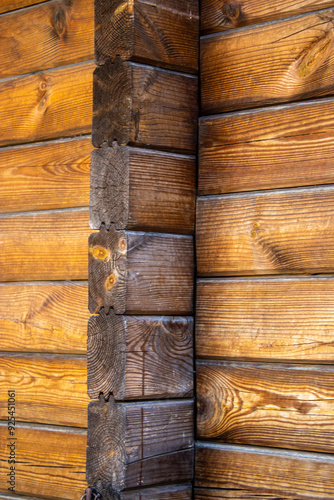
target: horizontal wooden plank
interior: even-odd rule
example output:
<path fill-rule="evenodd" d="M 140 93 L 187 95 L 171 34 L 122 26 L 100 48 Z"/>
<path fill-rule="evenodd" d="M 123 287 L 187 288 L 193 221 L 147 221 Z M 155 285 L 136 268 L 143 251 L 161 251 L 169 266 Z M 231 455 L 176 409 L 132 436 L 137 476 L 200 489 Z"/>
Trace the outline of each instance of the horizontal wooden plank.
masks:
<path fill-rule="evenodd" d="M 260 110 L 203 118 L 199 125 L 199 195 L 216 194 L 232 192 L 334 183 L 334 178 L 331 159 L 334 153 L 334 144 L 332 131 L 333 124 L 334 101 L 330 97 L 318 101 L 301 103 Z"/>
<path fill-rule="evenodd" d="M 59 137 L 66 137 L 91 133 L 92 111 L 92 74 L 95 67 L 94 63 L 88 62 L 30 75 L 0 81 L 0 146 L 14 144 L 33 142 L 40 140 L 51 139 Z"/>
<path fill-rule="evenodd" d="M 89 484 L 95 486 L 98 480 L 104 488 L 110 486 L 115 493 L 131 488 L 136 488 L 154 485 L 182 482 L 192 480 L 193 412 L 193 402 L 188 400 L 138 403 L 116 403 L 111 399 L 107 403 L 102 397 L 99 401 L 89 403 L 88 418 L 87 480 Z"/>
<path fill-rule="evenodd" d="M 6 420 L 8 415 L 7 407 L 8 395 L 8 390 L 16 390 L 15 416 L 17 420 L 24 421 L 83 427 L 87 427 L 87 405 L 89 400 L 86 394 L 87 369 L 85 357 L 72 358 L 68 356 L 15 354 L 11 355 L 2 353 L 0 357 L 1 362 L 0 377 L 0 419 Z"/>
<path fill-rule="evenodd" d="M 334 465 L 334 456 L 327 454 L 292 452 L 281 450 L 271 450 L 267 448 L 261 448 L 231 445 L 217 445 L 205 443 L 198 443 L 196 447 L 196 463 L 195 482 L 197 486 L 215 488 L 232 489 L 247 489 L 259 494 L 270 494 L 293 499 L 330 499 L 334 497 L 334 481 L 333 477 Z"/>
<path fill-rule="evenodd" d="M 73 0 L 69 2 L 65 0 L 54 0 L 28 9 L 20 10 L 4 16 L 0 16 L 0 78 L 8 77 L 47 69 L 93 59 L 94 55 L 94 0 Z"/>
<path fill-rule="evenodd" d="M 29 6 L 47 1 L 48 0 L 2 0 L 1 2 L 0 9 L 0 13 L 3 13 L 11 11 Z"/>
<path fill-rule="evenodd" d="M 333 453 L 334 449 L 333 428 L 334 370 L 330 367 L 271 364 L 237 363 L 201 361 L 197 363 L 196 371 L 198 407 L 197 418 L 197 434 L 200 439 L 206 440 L 213 439 L 223 442 L 237 443 Z"/>
<path fill-rule="evenodd" d="M 193 234 L 194 230 L 196 182 L 196 159 L 192 157 L 142 149 L 118 146 L 115 142 L 111 148 L 105 143 L 102 147 L 93 151 L 92 156 L 90 219 L 91 228 L 99 229 L 103 223 L 108 229 L 111 223 L 115 223 L 116 229 L 133 229 Z"/>
<path fill-rule="evenodd" d="M 161 486 L 153 488 L 143 488 L 136 490 L 125 491 L 121 493 L 120 498 L 122 500 L 138 500 L 138 498 L 142 500 L 192 500 L 192 486 L 188 484 L 184 485 Z"/>
<path fill-rule="evenodd" d="M 208 276 L 298 273 L 328 273 L 334 269 L 334 252 L 333 211 L 334 191 L 333 187 L 296 189 L 249 194 L 208 197 L 199 198 L 197 216 L 197 252 L 198 272 L 200 276 Z"/>
<path fill-rule="evenodd" d="M 286 0 L 271 0 L 269 3 L 264 0 L 241 0 L 237 1 L 231 0 L 227 1 L 223 0 L 202 0 L 201 7 L 201 31 L 203 34 L 217 32 L 243 26 L 264 22 L 275 19 L 281 19 L 288 16 L 292 16 L 330 7 L 334 6 L 333 0 L 300 0 L 296 1 Z"/>
<path fill-rule="evenodd" d="M 2 188 L 2 195 L 0 199 L 0 212 L 4 213 L 44 209 L 65 208 L 89 205 L 90 167 L 90 155 L 93 148 L 91 144 L 91 137 L 72 140 L 63 140 L 30 146 L 7 147 L 0 150 L 0 181 Z"/>
<path fill-rule="evenodd" d="M 287 20 L 232 32 L 204 37 L 201 42 L 201 77 L 202 115 L 269 104 L 307 99 L 313 97 L 333 94 L 334 89 L 333 81 L 334 55 L 332 39 L 332 25 L 334 13 L 331 9 Z"/>
<path fill-rule="evenodd" d="M 23 214 L 12 216 L 0 216 L 0 229 L 1 235 L 0 250 L 0 266 L 1 270 L 0 277 L 1 281 L 13 281 L 87 279 L 88 273 L 87 241 L 91 231 L 88 225 L 88 210 L 77 210 L 68 211 L 38 212 L 34 214 Z"/>
<path fill-rule="evenodd" d="M 230 490 L 222 489 L 206 489 L 196 488 L 194 492 L 194 496 L 195 500 L 222 499 L 228 499 L 232 498 L 235 500 L 278 500 L 277 496 L 265 494 L 259 494 L 255 492 L 243 490 L 229 489 Z M 279 500 L 287 500 L 287 498 L 280 497 Z"/>
<path fill-rule="evenodd" d="M 23 424 L 17 424 L 15 432 L 16 443 L 15 450 L 15 464 L 8 464 L 11 448 L 7 446 L 12 442 L 8 433 L 7 422 L 0 422 L 0 482 L 2 489 L 10 493 L 6 488 L 11 487 L 7 482 L 10 477 L 6 475 L 11 472 L 10 467 L 15 467 L 15 498 L 19 495 L 27 495 L 42 498 L 71 500 L 81 497 L 86 486 L 85 472 L 86 452 L 86 431 L 58 427 Z"/>
<path fill-rule="evenodd" d="M 95 4 L 96 27 L 95 36 L 96 58 L 97 64 L 101 65 L 109 58 L 114 61 L 117 55 L 124 60 L 129 60 L 156 64 L 164 67 L 182 70 L 189 72 L 196 72 L 198 64 L 198 53 L 199 19 L 198 4 L 197 0 L 188 0 L 181 2 L 166 0 L 125 0 L 113 0 L 106 5 L 102 0 L 97 0 Z"/>
<path fill-rule="evenodd" d="M 117 314 L 168 314 L 191 315 L 193 306 L 194 253 L 192 237 L 154 233 L 148 233 L 124 231 L 118 231 L 111 225 L 109 232 L 103 227 L 100 232 L 92 234 L 89 239 L 89 309 L 91 313 L 97 313 L 103 306 L 107 313 L 111 306 Z"/>
<path fill-rule="evenodd" d="M 155 317 L 123 316 L 115 315 L 111 309 L 107 316 L 102 309 L 100 315 L 90 317 L 88 328 L 88 358 L 87 362 L 88 378 L 88 393 L 91 398 L 98 399 L 101 392 L 107 398 L 111 393 L 116 400 L 162 398 L 191 396 L 193 389 L 193 319 L 176 317 Z"/>
<path fill-rule="evenodd" d="M 0 351 L 38 352 L 61 353 L 79 353 L 86 354 L 86 339 L 87 321 L 89 317 L 88 306 L 88 288 L 87 283 L 63 282 L 65 283 L 28 283 L 6 284 L 0 285 Z"/>
<path fill-rule="evenodd" d="M 197 283 L 196 351 L 198 357 L 280 361 L 317 362 L 332 362 L 334 358 L 334 317 L 332 305 L 334 298 L 334 277 L 320 277 L 292 278 L 201 280 Z"/>
<path fill-rule="evenodd" d="M 110 146 L 116 139 L 120 145 L 145 146 L 158 149 L 187 153 L 195 153 L 197 144 L 197 77 L 128 62 L 123 62 L 118 58 L 114 64 L 108 61 L 94 71 L 94 91 L 92 139 L 94 146 L 99 147 L 107 140 Z"/>

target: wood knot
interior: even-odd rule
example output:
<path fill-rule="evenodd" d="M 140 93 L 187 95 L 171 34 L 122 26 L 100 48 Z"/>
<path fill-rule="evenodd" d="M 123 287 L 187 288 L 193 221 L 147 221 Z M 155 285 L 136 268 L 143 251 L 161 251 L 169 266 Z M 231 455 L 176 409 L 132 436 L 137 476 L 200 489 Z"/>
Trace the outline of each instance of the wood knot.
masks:
<path fill-rule="evenodd" d="M 330 52 L 333 40 L 333 36 L 331 32 L 328 35 L 328 33 L 321 39 L 317 41 L 313 44 L 301 55 L 299 59 L 298 64 L 297 74 L 299 78 L 304 78 L 308 77 L 311 73 L 315 72 L 323 62 L 328 56 Z"/>
<path fill-rule="evenodd" d="M 125 239 L 123 238 L 122 238 L 119 243 L 119 247 L 122 253 L 125 253 L 127 248 L 127 243 Z"/>
<path fill-rule="evenodd" d="M 51 20 L 51 24 L 55 32 L 59 38 L 63 37 L 66 33 L 67 27 L 67 21 L 66 14 L 64 10 L 61 6 L 58 6 L 54 11 Z"/>
<path fill-rule="evenodd" d="M 112 275 L 109 275 L 105 282 L 105 287 L 109 292 L 112 289 L 116 282 L 116 276 L 114 274 L 110 274 Z"/>
<path fill-rule="evenodd" d="M 108 256 L 109 258 L 109 253 L 107 249 L 101 246 L 96 246 L 94 247 L 90 247 L 89 252 L 93 257 L 100 260 L 105 260 Z"/>
<path fill-rule="evenodd" d="M 238 2 L 226 2 L 225 4 L 224 2 L 222 9 L 222 13 L 225 19 L 224 20 L 227 24 L 231 24 L 235 25 L 241 22 L 242 20 L 242 7 L 240 3 Z"/>

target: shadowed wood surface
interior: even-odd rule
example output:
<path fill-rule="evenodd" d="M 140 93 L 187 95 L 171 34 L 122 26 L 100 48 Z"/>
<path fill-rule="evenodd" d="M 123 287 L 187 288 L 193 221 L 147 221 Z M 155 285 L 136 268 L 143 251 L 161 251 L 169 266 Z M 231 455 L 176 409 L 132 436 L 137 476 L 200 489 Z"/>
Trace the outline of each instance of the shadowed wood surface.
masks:
<path fill-rule="evenodd" d="M 223 358 L 278 361 L 283 360 L 303 362 L 332 362 L 334 358 L 334 317 L 333 313 L 334 287 L 333 277 L 327 277 L 247 279 L 201 280 L 197 283 L 196 349 L 198 357 Z"/>
<path fill-rule="evenodd" d="M 275 19 L 283 18 L 334 6 L 333 0 L 271 0 L 268 2 L 265 0 L 202 0 L 201 5 L 201 33 L 211 33 L 236 28 L 242 26 L 264 22 Z"/>
<path fill-rule="evenodd" d="M 117 229 L 133 229 L 171 232 L 176 233 L 193 233 L 194 229 L 195 208 L 196 164 L 195 158 L 168 153 L 119 146 L 115 141 L 111 148 L 105 142 L 102 147 L 93 151 L 92 156 L 90 213 L 90 226 L 98 230 L 103 222 L 108 229 L 113 222 Z"/>
<path fill-rule="evenodd" d="M 2 194 L 0 200 L 0 213 L 45 209 L 62 208 L 81 206 L 89 206 L 90 154 L 92 150 L 91 137 L 82 139 L 68 140 L 60 140 L 44 144 L 38 144 L 31 146 L 19 146 L 0 149 L 0 181 L 2 188 Z"/>
<path fill-rule="evenodd" d="M 16 495 L 27 495 L 41 498 L 71 500 L 80 499 L 86 486 L 85 473 L 86 445 L 86 429 L 73 429 L 49 426 L 41 426 L 17 423 L 15 433 L 16 440 L 15 487 Z M 7 422 L 0 422 L 0 482 L 2 489 L 7 490 L 7 482 L 10 465 L 8 464 L 9 450 L 7 446 L 10 442 L 8 436 Z"/>
<path fill-rule="evenodd" d="M 88 393 L 91 398 L 98 399 L 101 392 L 106 398 L 111 394 L 118 400 L 176 397 L 186 397 L 192 395 L 193 387 L 193 319 L 176 317 L 143 317 L 121 316 L 117 315 L 111 310 L 107 316 L 103 309 L 98 316 L 92 316 L 89 321 L 88 328 L 88 344 L 87 348 L 88 358 Z"/>
<path fill-rule="evenodd" d="M 41 4 L 29 9 L 19 10 L 5 16 L 0 16 L 0 29 L 1 33 L 0 44 L 0 78 L 23 74 L 93 59 L 94 55 L 94 0 L 54 0 L 53 1 Z"/>
<path fill-rule="evenodd" d="M 1 234 L 0 255 L 1 281 L 60 280 L 73 279 L 87 279 L 88 273 L 87 239 L 91 231 L 88 225 L 88 210 L 73 210 L 67 211 L 38 212 L 34 214 L 22 214 L 14 216 L 0 216 L 0 230 Z"/>
<path fill-rule="evenodd" d="M 146 500 L 192 500 L 192 487 L 189 483 L 188 485 L 183 485 L 161 486 L 153 488 L 143 488 L 139 490 L 135 490 L 121 493 L 120 498 L 122 500 L 139 500 L 137 499 Z"/>
<path fill-rule="evenodd" d="M 328 10 L 296 18 L 229 33 L 204 37 L 201 42 L 201 77 L 202 115 L 281 102 L 293 101 L 332 94 L 334 90 L 333 79 L 333 60 L 334 56 L 333 45 L 333 28 L 334 10 Z"/>
<path fill-rule="evenodd" d="M 48 0 L 2 0 L 1 2 L 0 9 L 0 13 L 4 13 L 9 11 L 13 11 L 13 10 L 22 8 L 47 1 Z"/>
<path fill-rule="evenodd" d="M 107 4 L 102 0 L 97 0 L 95 4 L 96 28 L 95 34 L 96 60 L 98 65 L 105 64 L 107 57 L 114 61 L 118 54 L 124 60 L 130 60 L 151 63 L 188 72 L 196 72 L 198 61 L 198 41 L 199 23 L 198 2 L 191 0 L 180 2 L 165 0 L 134 0 L 113 0 Z"/>
<path fill-rule="evenodd" d="M 327 454 L 297 452 L 231 445 L 218 445 L 206 443 L 199 443 L 196 447 L 196 461 L 195 482 L 196 486 L 227 489 L 247 489 L 259 494 L 269 494 L 276 495 L 280 498 L 301 499 L 329 499 L 334 497 L 334 481 L 333 477 L 334 463 L 334 456 Z"/>
<path fill-rule="evenodd" d="M 92 72 L 95 67 L 94 63 L 88 62 L 26 76 L 17 77 L 0 81 L 0 145 L 17 144 L 90 133 L 92 117 Z"/>
<path fill-rule="evenodd" d="M 0 399 L 1 403 L 0 412 L 0 419 L 7 419 L 8 414 L 7 410 L 8 390 L 12 388 L 17 392 L 16 413 L 16 420 L 80 427 L 87 427 L 87 406 L 89 399 L 86 394 L 87 372 L 85 357 L 75 358 L 51 355 L 19 354 L 12 355 L 3 353 L 0 357 Z"/>
<path fill-rule="evenodd" d="M 334 370 L 330 367 L 270 364 L 256 364 L 198 361 L 196 369 L 198 406 L 197 417 L 197 434 L 200 439 L 213 439 L 224 442 L 239 443 L 333 453 L 334 449 L 333 442 L 333 397 Z"/>
<path fill-rule="evenodd" d="M 196 488 L 194 492 L 194 496 L 195 500 L 220 499 L 229 499 L 233 498 L 235 500 L 287 500 L 287 498 L 280 497 L 278 499 L 276 495 L 258 494 L 259 493 L 243 490 L 239 490 L 233 489 L 229 490 L 215 489 L 204 489 Z"/>
<path fill-rule="evenodd" d="M 108 61 L 94 71 L 94 84 L 93 123 L 92 139 L 94 146 L 99 147 L 107 140 L 110 146 L 116 139 L 120 145 L 145 146 L 159 149 L 190 153 L 194 153 L 196 149 L 197 125 L 197 78 L 192 75 L 187 75 L 128 62 L 123 62 L 118 58 L 114 65 Z"/>
<path fill-rule="evenodd" d="M 88 306 L 88 288 L 87 283 L 74 282 L 70 283 L 50 283 L 31 283 L 27 284 L 21 283 L 0 285 L 0 351 L 42 352 L 57 353 L 79 353 L 86 354 L 86 341 L 87 321 L 89 317 Z"/>
<path fill-rule="evenodd" d="M 332 187 L 296 189 L 251 194 L 208 197 L 199 198 L 197 214 L 197 253 L 198 275 L 205 276 L 298 273 L 327 273 L 332 271 L 334 267 L 333 207 L 334 191 Z"/>
<path fill-rule="evenodd" d="M 200 120 L 199 129 L 199 191 L 201 195 L 308 185 L 334 183 L 332 160 L 334 152 L 333 127 L 334 99 L 326 98 L 318 101 L 295 104 L 256 111 L 236 113 L 214 117 L 204 117 Z"/>
<path fill-rule="evenodd" d="M 112 225 L 109 232 L 103 228 L 97 233 L 91 235 L 89 241 L 89 311 L 95 313 L 103 306 L 107 313 L 112 306 L 117 314 L 173 314 L 188 315 L 192 314 L 193 303 L 193 275 L 194 269 L 193 240 L 191 236 L 183 236 L 151 233 L 116 231 Z"/>

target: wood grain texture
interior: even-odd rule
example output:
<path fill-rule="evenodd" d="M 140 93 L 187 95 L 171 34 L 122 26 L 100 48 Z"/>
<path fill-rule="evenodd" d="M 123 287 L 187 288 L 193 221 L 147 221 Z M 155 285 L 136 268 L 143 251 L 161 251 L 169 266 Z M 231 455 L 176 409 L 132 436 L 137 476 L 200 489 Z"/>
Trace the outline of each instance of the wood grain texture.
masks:
<path fill-rule="evenodd" d="M 90 224 L 93 229 L 99 229 L 103 223 L 108 229 L 113 222 L 117 229 L 130 229 L 158 231 L 192 234 L 194 230 L 196 178 L 196 162 L 194 157 L 121 146 L 114 142 L 111 148 L 105 142 L 102 147 L 94 150 L 92 154 L 90 211 Z"/>
<path fill-rule="evenodd" d="M 113 62 L 118 54 L 124 60 L 143 62 L 193 73 L 197 72 L 198 57 L 199 18 L 198 3 L 194 0 L 187 0 L 183 2 L 135 0 L 113 0 L 106 5 L 103 0 L 97 0 L 95 4 L 96 27 L 95 36 L 96 60 L 99 65 L 104 64 L 109 57 Z"/>
<path fill-rule="evenodd" d="M 204 37 L 201 42 L 201 78 L 202 114 L 209 114 L 282 102 L 293 101 L 332 94 L 334 90 L 333 81 L 333 22 L 334 14 L 331 9 L 300 17 L 234 32 Z"/>
<path fill-rule="evenodd" d="M 93 59 L 94 55 L 94 0 L 54 0 L 28 9 L 20 10 L 4 16 L 0 16 L 0 28 L 1 32 L 0 45 L 0 78 L 8 77 L 47 69 Z"/>
<path fill-rule="evenodd" d="M 197 284 L 196 348 L 198 357 L 211 358 L 280 361 L 316 362 L 317 363 L 332 362 L 334 358 L 334 320 L 332 304 L 334 299 L 334 277 L 319 277 L 291 278 L 200 280 Z"/>
<path fill-rule="evenodd" d="M 161 483 L 176 483 L 191 480 L 192 474 L 193 418 L 193 402 L 188 400 L 147 403 L 116 403 L 111 399 L 107 403 L 102 396 L 101 400 L 89 404 L 89 413 L 87 461 L 87 481 L 94 486 L 99 480 L 105 488 L 109 486 L 117 493 L 130 488 L 136 488 L 154 485 Z"/>
<path fill-rule="evenodd" d="M 86 431 L 79 429 L 32 425 L 20 423 L 16 427 L 15 435 L 16 439 L 16 449 L 15 478 L 16 485 L 14 498 L 26 495 L 41 498 L 72 500 L 81 497 L 86 486 L 85 474 L 86 444 Z M 8 458 L 10 448 L 6 447 L 9 443 L 8 436 L 7 422 L 0 422 L 0 481 L 2 489 L 6 491 L 9 484 L 7 484 L 9 470 Z"/>
<path fill-rule="evenodd" d="M 198 409 L 197 414 L 197 434 L 200 439 L 207 440 L 212 439 L 223 442 L 248 444 L 332 453 L 334 449 L 333 440 L 333 387 L 334 371 L 329 367 L 270 364 L 269 365 L 208 361 L 199 361 L 196 368 Z"/>
<path fill-rule="evenodd" d="M 334 460 L 333 456 L 329 454 L 324 454 L 301 452 L 295 452 L 256 447 L 229 445 L 218 445 L 206 443 L 198 443 L 196 447 L 196 461 L 195 482 L 197 486 L 202 487 L 230 489 L 246 489 L 258 494 L 271 494 L 282 498 L 310 500 L 319 499 L 329 499 L 334 497 L 334 482 L 333 478 Z"/>
<path fill-rule="evenodd" d="M 0 266 L 1 270 L 0 277 L 1 281 L 13 281 L 87 279 L 88 273 L 87 239 L 91 231 L 88 225 L 88 210 L 76 210 L 67 211 L 39 212 L 33 214 L 23 214 L 12 216 L 0 216 L 0 229 L 1 235 L 0 250 Z"/>
<path fill-rule="evenodd" d="M 3 13 L 11 11 L 29 6 L 47 1 L 48 0 L 2 0 L 1 2 L 0 9 L 0 13 Z"/>
<path fill-rule="evenodd" d="M 91 137 L 81 139 L 56 141 L 44 144 L 38 144 L 31 146 L 19 146 L 0 149 L 0 181 L 2 188 L 2 195 L 0 199 L 0 212 L 3 213 L 44 209 L 65 208 L 89 205 L 90 154 L 92 150 Z"/>
<path fill-rule="evenodd" d="M 45 423 L 78 427 L 87 427 L 87 405 L 89 400 L 86 391 L 87 374 L 86 361 L 84 357 L 57 356 L 53 355 L 3 354 L 0 357 L 0 399 L 1 403 L 0 412 L 0 419 L 6 420 L 8 415 L 7 410 L 8 390 L 13 389 L 17 392 L 16 413 L 16 419 L 23 421 Z"/>
<path fill-rule="evenodd" d="M 333 183 L 334 179 L 331 159 L 334 153 L 333 126 L 334 101 L 330 97 L 322 100 L 295 104 L 266 109 L 202 118 L 199 125 L 199 195 L 299 186 Z"/>
<path fill-rule="evenodd" d="M 334 191 L 332 187 L 314 188 L 274 191 L 251 194 L 208 197 L 199 198 L 197 214 L 197 252 L 198 272 L 199 276 L 211 276 L 263 274 L 327 273 L 332 271 L 334 266 L 333 240 L 333 209 Z"/>
<path fill-rule="evenodd" d="M 93 120 L 92 140 L 95 147 L 100 147 L 107 140 L 110 146 L 116 139 L 120 145 L 145 146 L 158 149 L 187 153 L 192 153 L 196 152 L 197 134 L 197 78 L 192 75 L 186 75 L 161 69 L 128 62 L 123 62 L 118 57 L 114 65 L 108 61 L 94 71 L 93 85 L 94 89 Z"/>
<path fill-rule="evenodd" d="M 229 490 L 215 489 L 206 489 L 196 488 L 194 492 L 194 496 L 195 500 L 200 500 L 229 499 L 233 498 L 235 500 L 287 500 L 287 498 L 277 497 L 277 496 L 265 494 L 259 494 L 255 492 L 250 491 L 233 489 Z"/>
<path fill-rule="evenodd" d="M 87 321 L 89 317 L 88 306 L 88 288 L 87 283 L 73 282 L 54 283 L 31 283 L 27 284 L 21 283 L 0 285 L 0 327 L 1 331 L 0 344 L 0 351 L 41 352 L 86 354 L 86 339 Z"/>
<path fill-rule="evenodd" d="M 88 360 L 87 364 L 88 378 L 88 393 L 91 398 L 98 399 L 101 392 L 106 399 L 111 394 L 118 400 L 182 397 L 192 396 L 193 387 L 193 319 L 177 317 L 151 317 L 125 316 L 115 315 L 111 309 L 107 316 L 102 309 L 100 315 L 90 317 L 88 328 Z"/>
<path fill-rule="evenodd" d="M 326 8 L 333 7 L 333 0 L 271 0 L 269 3 L 264 0 L 203 0 L 201 3 L 201 33 L 206 34 L 231 29 L 247 25 L 266 22 L 275 19 L 281 19 L 285 17 L 292 16 Z"/>
<path fill-rule="evenodd" d="M 192 500 L 192 484 L 174 485 L 166 485 L 147 488 L 133 489 L 116 493 L 111 487 L 104 488 L 101 481 L 97 481 L 97 488 L 95 488 L 102 496 L 103 500 L 180 500 Z"/>
<path fill-rule="evenodd" d="M 96 313 L 103 306 L 107 313 L 111 306 L 117 314 L 173 314 L 188 315 L 192 314 L 194 258 L 193 253 L 193 240 L 191 236 L 184 236 L 124 231 L 116 231 L 112 225 L 109 232 L 103 227 L 98 233 L 91 234 L 89 241 L 89 312 Z"/>
<path fill-rule="evenodd" d="M 6 145 L 33 142 L 41 140 L 91 133 L 92 111 L 92 74 L 95 64 L 88 62 L 26 76 L 12 78 L 0 81 L 0 146 Z"/>

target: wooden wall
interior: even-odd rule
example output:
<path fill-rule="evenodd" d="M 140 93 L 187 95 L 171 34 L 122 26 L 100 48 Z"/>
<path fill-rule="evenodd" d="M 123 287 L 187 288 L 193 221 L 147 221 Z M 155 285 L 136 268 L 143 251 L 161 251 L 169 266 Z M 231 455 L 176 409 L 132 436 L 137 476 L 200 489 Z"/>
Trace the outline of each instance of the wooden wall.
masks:
<path fill-rule="evenodd" d="M 334 498 L 333 341 L 334 239 L 333 212 L 334 190 L 332 115 L 334 87 L 333 1 L 239 1 L 203 0 L 201 23 L 201 114 L 199 129 L 199 197 L 197 203 L 197 268 L 198 272 L 196 322 L 197 434 L 195 483 L 195 498 L 327 499 Z"/>
<path fill-rule="evenodd" d="M 94 9 L 92 0 L 54 1 L 11 0 L 1 2 L 0 14 L 0 180 L 2 188 L 0 203 L 0 322 L 1 328 L 0 345 L 0 436 L 0 498 L 80 499 L 86 486 L 87 389 L 86 348 L 88 277 L 87 239 L 90 233 L 88 218 L 91 140 Z M 10 444 L 15 438 L 15 494 L 8 489 Z M 15 435 L 9 435 L 7 417 L 15 416 Z M 8 391 L 15 392 L 15 411 L 8 407 Z"/>

